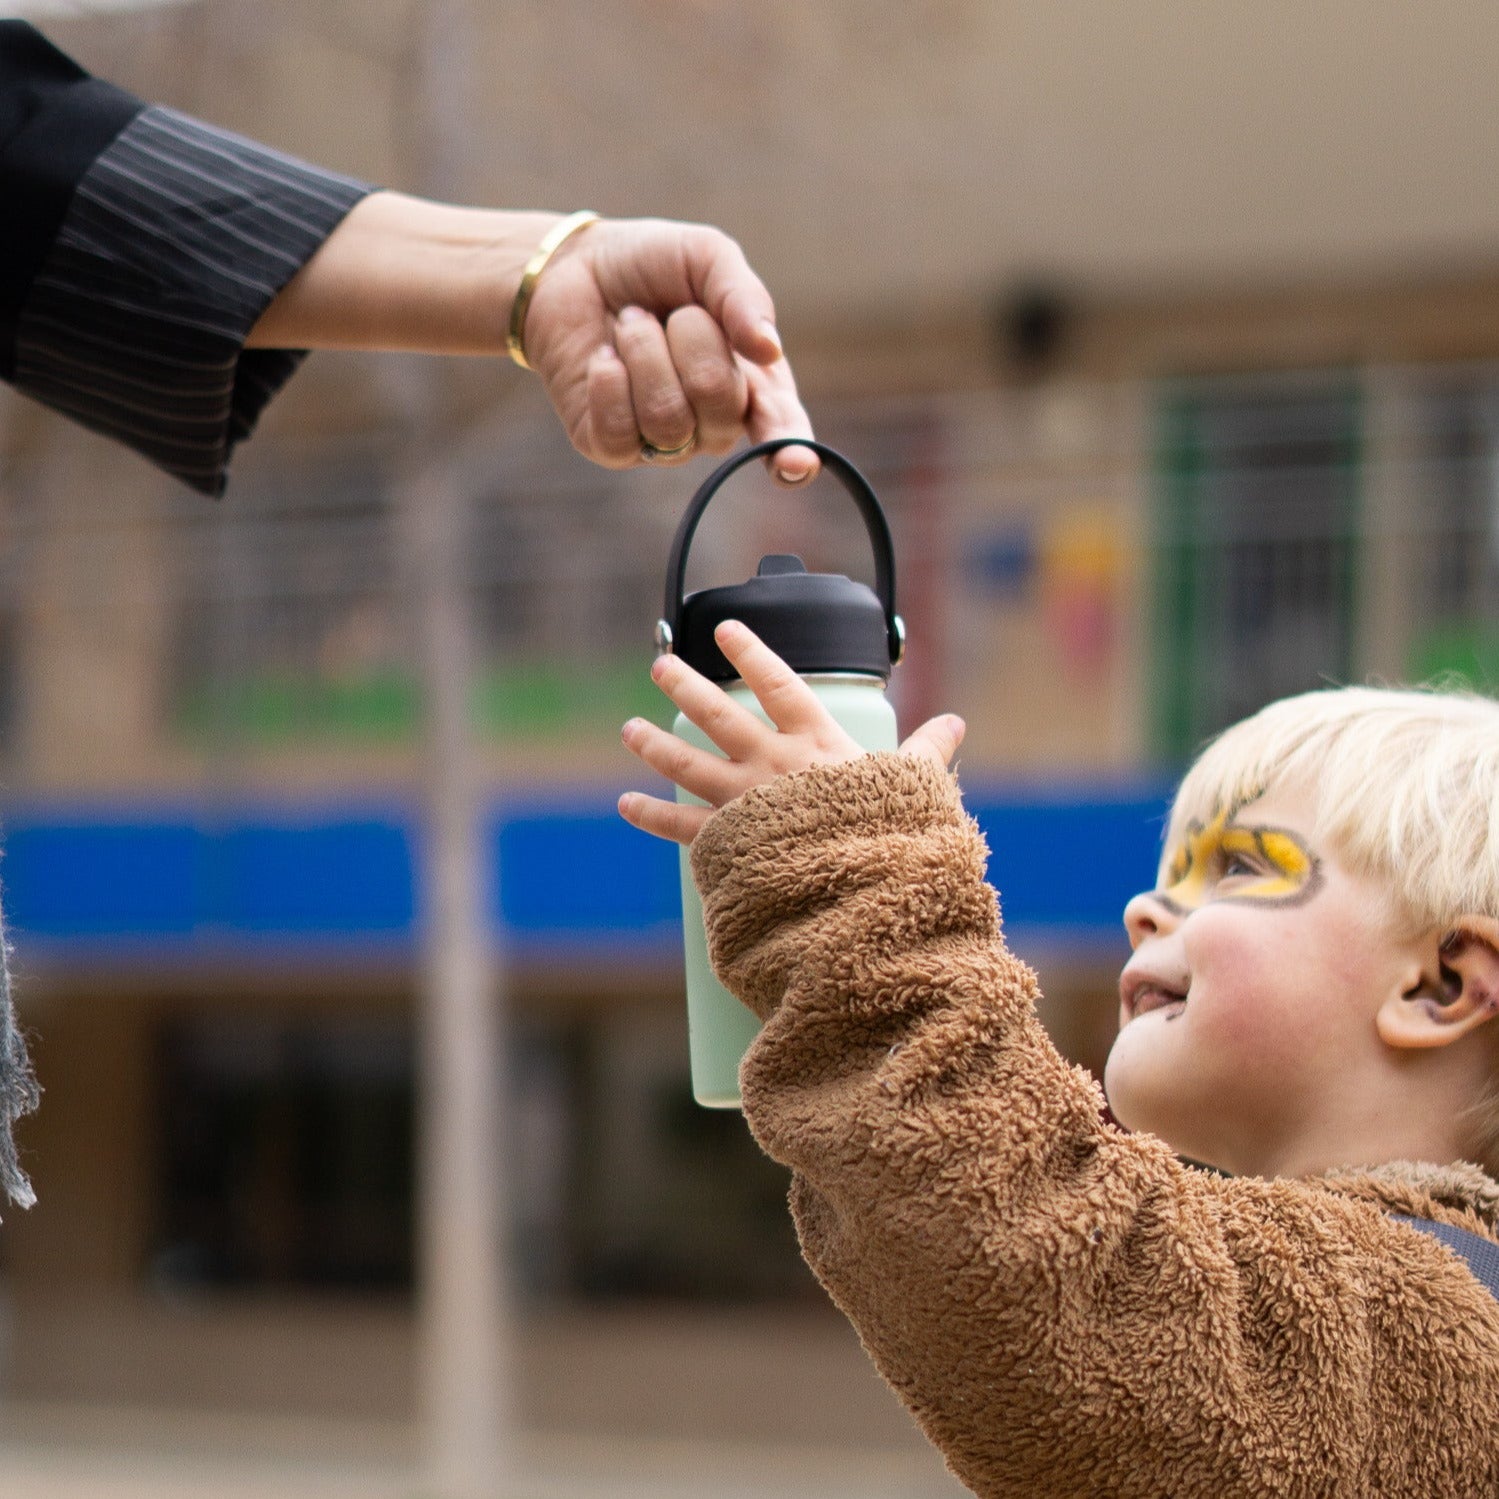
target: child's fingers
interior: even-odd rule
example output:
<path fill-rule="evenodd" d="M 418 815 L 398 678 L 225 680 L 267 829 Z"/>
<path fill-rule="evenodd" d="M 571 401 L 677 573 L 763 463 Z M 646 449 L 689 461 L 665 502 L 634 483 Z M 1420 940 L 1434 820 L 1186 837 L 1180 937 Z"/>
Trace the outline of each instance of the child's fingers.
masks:
<path fill-rule="evenodd" d="M 926 758 L 946 768 L 959 747 L 966 732 L 966 724 L 959 716 L 949 714 L 936 717 L 923 724 L 902 743 L 900 752 L 920 758 Z"/>
<path fill-rule="evenodd" d="M 634 826 L 656 837 L 686 845 L 691 843 L 711 812 L 710 808 L 675 803 L 637 792 L 628 792 L 619 797 L 618 808 L 621 816 Z"/>
<path fill-rule="evenodd" d="M 738 671 L 777 728 L 786 733 L 812 732 L 834 722 L 812 689 L 772 650 L 742 622 L 730 620 L 720 623 L 715 632 L 715 639 L 724 655 Z"/>
<path fill-rule="evenodd" d="M 625 746 L 649 767 L 700 799 L 716 806 L 732 798 L 742 788 L 734 779 L 734 763 L 719 755 L 690 745 L 677 736 L 643 719 L 635 718 L 626 723 L 620 732 Z"/>
<path fill-rule="evenodd" d="M 755 715 L 675 655 L 658 656 L 650 669 L 652 678 L 684 715 L 732 760 L 746 760 L 771 731 Z"/>

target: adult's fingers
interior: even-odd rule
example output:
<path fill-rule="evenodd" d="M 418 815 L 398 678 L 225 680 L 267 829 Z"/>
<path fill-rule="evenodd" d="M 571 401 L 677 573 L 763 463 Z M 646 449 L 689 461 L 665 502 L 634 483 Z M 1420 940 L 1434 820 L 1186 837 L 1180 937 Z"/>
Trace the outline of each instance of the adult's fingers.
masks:
<path fill-rule="evenodd" d="M 623 742 L 642 762 L 701 800 L 717 806 L 733 798 L 741 788 L 734 782 L 734 765 L 723 757 L 690 745 L 678 737 L 638 717 L 629 721 L 620 732 Z"/>
<path fill-rule="evenodd" d="M 628 374 L 637 428 L 643 441 L 666 451 L 682 447 L 693 439 L 696 423 L 694 410 L 679 380 L 665 332 L 658 318 L 641 308 L 631 305 L 620 312 L 616 321 L 615 342 Z"/>
<path fill-rule="evenodd" d="M 754 715 L 676 655 L 658 656 L 651 668 L 652 678 L 684 715 L 732 760 L 747 760 L 772 731 Z"/>
<path fill-rule="evenodd" d="M 715 630 L 715 639 L 721 650 L 753 693 L 775 726 L 784 733 L 812 733 L 838 726 L 811 688 L 769 647 L 740 621 L 724 621 Z"/>
<path fill-rule="evenodd" d="M 790 368 L 783 356 L 771 297 L 734 240 L 712 227 L 657 220 L 608 220 L 580 237 L 572 259 L 558 267 L 550 291 L 557 308 L 543 308 L 540 301 L 549 277 L 543 277 L 528 319 L 538 327 L 544 311 L 560 317 L 584 289 L 570 285 L 580 277 L 592 278 L 589 289 L 604 310 L 638 308 L 665 319 L 680 309 L 701 307 L 719 324 L 752 391 L 742 426 L 752 441 L 812 435 L 811 423 L 797 396 Z M 771 456 L 766 465 L 780 483 L 803 483 L 818 470 L 817 457 L 808 450 L 786 448 Z M 538 331 L 536 349 L 544 343 Z"/>
<path fill-rule="evenodd" d="M 929 760 L 945 768 L 950 762 L 961 743 L 966 732 L 966 724 L 959 716 L 948 714 L 930 719 L 913 732 L 901 745 L 902 753 Z"/>
<path fill-rule="evenodd" d="M 782 360 L 783 352 L 771 295 L 750 266 L 740 246 L 724 232 L 704 226 L 690 226 L 685 237 L 683 247 L 690 281 L 696 296 L 722 326 L 733 349 L 755 365 L 766 366 Z"/>
<path fill-rule="evenodd" d="M 697 299 L 722 327 L 731 347 L 744 359 L 752 396 L 745 424 L 751 442 L 791 436 L 813 436 L 812 424 L 799 399 L 777 326 L 773 299 L 735 241 L 716 229 L 694 226 L 688 231 L 684 246 L 690 282 Z M 816 454 L 806 449 L 788 448 L 773 454 L 766 464 L 775 478 L 787 485 L 803 484 L 816 474 L 820 465 Z"/>
<path fill-rule="evenodd" d="M 749 402 L 748 381 L 723 331 L 706 309 L 695 305 L 676 309 L 666 321 L 666 335 L 670 356 L 683 390 L 695 415 L 699 449 L 712 453 L 728 453 L 743 432 Z"/>
<path fill-rule="evenodd" d="M 586 381 L 586 415 L 581 436 L 574 443 L 585 456 L 607 468 L 620 469 L 638 463 L 640 456 L 640 436 L 632 398 L 629 372 L 612 345 L 597 350 L 588 363 Z"/>
<path fill-rule="evenodd" d="M 690 844 L 710 814 L 712 809 L 667 801 L 637 792 L 627 792 L 619 798 L 618 809 L 622 817 L 634 826 L 654 836 L 685 845 Z"/>
<path fill-rule="evenodd" d="M 749 403 L 744 422 L 751 443 L 786 437 L 814 436 L 810 417 L 801 403 L 789 363 L 782 360 L 765 368 L 747 364 L 745 371 L 749 389 Z M 787 486 L 806 483 L 820 471 L 820 458 L 810 448 L 788 447 L 771 454 L 766 464 L 778 480 Z"/>

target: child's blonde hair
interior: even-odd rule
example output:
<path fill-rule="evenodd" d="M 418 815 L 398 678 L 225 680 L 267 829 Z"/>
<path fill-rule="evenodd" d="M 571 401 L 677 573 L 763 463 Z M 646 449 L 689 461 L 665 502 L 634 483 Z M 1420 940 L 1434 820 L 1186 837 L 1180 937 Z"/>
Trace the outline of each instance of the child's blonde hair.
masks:
<path fill-rule="evenodd" d="M 1333 843 L 1350 868 L 1387 883 L 1403 915 L 1424 929 L 1470 913 L 1499 918 L 1499 702 L 1468 692 L 1343 686 L 1279 700 L 1223 732 L 1201 754 L 1179 787 L 1173 814 L 1174 828 L 1191 818 L 1203 820 L 1276 785 L 1293 784 L 1307 789 L 1315 803 L 1314 836 Z"/>
<path fill-rule="evenodd" d="M 1398 917 L 1415 933 L 1440 927 L 1470 913 L 1499 919 L 1499 703 L 1468 691 L 1345 687 L 1316 691 L 1278 701 L 1221 733 L 1200 755 L 1178 789 L 1171 821 L 1174 836 L 1190 821 L 1203 821 L 1280 784 L 1306 788 L 1315 805 L 1313 837 L 1332 844 L 1349 868 L 1381 881 L 1392 895 Z M 1470 1114 L 1479 1160 L 1491 1174 L 1499 1174 L 1499 1083 L 1498 1079 Z"/>

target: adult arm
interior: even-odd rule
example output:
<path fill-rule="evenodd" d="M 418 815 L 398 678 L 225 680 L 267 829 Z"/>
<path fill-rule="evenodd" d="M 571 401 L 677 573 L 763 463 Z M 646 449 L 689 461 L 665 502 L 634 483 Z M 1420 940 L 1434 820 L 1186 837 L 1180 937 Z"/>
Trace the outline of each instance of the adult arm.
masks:
<path fill-rule="evenodd" d="M 436 353 L 502 353 L 510 308 L 523 266 L 557 215 L 453 207 L 374 189 L 130 95 L 90 76 L 23 22 L 0 22 L 0 200 L 21 228 L 0 249 L 0 378 L 95 430 L 122 441 L 204 493 L 222 493 L 232 452 L 311 347 L 399 348 Z M 646 220 L 597 223 L 565 243 L 538 281 L 526 325 L 526 349 L 576 447 L 594 461 L 621 468 L 642 461 L 642 440 L 669 449 L 696 434 L 699 449 L 723 452 L 740 437 L 811 435 L 775 331 L 770 298 L 731 239 L 707 227 Z M 777 475 L 793 483 L 816 471 L 814 455 L 788 448 L 774 458 Z"/>
<path fill-rule="evenodd" d="M 985 847 L 943 768 L 892 754 L 818 767 L 750 789 L 707 820 L 692 847 L 716 965 L 726 984 L 766 1022 L 741 1071 L 745 1114 L 762 1147 L 793 1170 L 792 1203 L 805 1256 L 889 1380 L 963 1481 L 981 1495 L 1485 1494 L 1499 1486 L 1490 1415 L 1499 1392 L 1499 1310 L 1454 1258 L 1366 1206 L 1310 1182 L 1229 1180 L 1183 1165 L 1155 1138 L 1127 1135 L 1105 1121 L 1097 1084 L 1056 1054 L 1035 1016 L 1036 979 L 1003 945 L 994 893 L 984 882 Z"/>
<path fill-rule="evenodd" d="M 272 300 L 371 188 L 130 95 L 90 76 L 23 22 L 0 22 L 0 200 L 21 227 L 0 265 L 0 374 L 24 393 L 137 451 L 203 493 L 222 493 L 232 452 L 304 357 L 294 349 L 246 349 L 246 338 Z"/>
<path fill-rule="evenodd" d="M 745 435 L 752 441 L 812 434 L 777 333 L 773 300 L 733 239 L 710 226 L 644 219 L 600 221 L 567 238 L 544 268 L 524 322 L 525 350 L 574 445 L 584 456 L 610 468 L 640 463 L 642 439 L 668 450 L 696 437 L 694 451 L 725 452 Z M 393 192 L 378 192 L 359 204 L 276 299 L 250 333 L 250 345 L 397 349 L 467 355 L 504 355 L 512 303 L 526 263 L 559 214 L 449 206 Z M 777 476 L 795 484 L 817 471 L 809 450 L 787 449 L 774 457 Z"/>

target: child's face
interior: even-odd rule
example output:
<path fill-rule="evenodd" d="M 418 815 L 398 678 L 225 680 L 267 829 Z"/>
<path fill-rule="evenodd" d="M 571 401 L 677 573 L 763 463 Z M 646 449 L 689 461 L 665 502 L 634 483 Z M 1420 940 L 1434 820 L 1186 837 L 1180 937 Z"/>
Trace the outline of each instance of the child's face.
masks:
<path fill-rule="evenodd" d="M 1202 825 L 1174 826 L 1156 890 L 1133 898 L 1124 915 L 1134 953 L 1121 974 L 1120 1030 L 1107 1063 L 1104 1087 L 1120 1123 L 1159 1134 L 1184 1156 L 1236 1172 L 1268 1175 L 1289 1169 L 1298 1142 L 1380 1047 L 1373 1018 L 1391 987 L 1421 981 L 1410 943 L 1397 936 L 1392 901 L 1383 885 L 1355 874 L 1314 837 L 1309 797 L 1277 788 Z"/>

